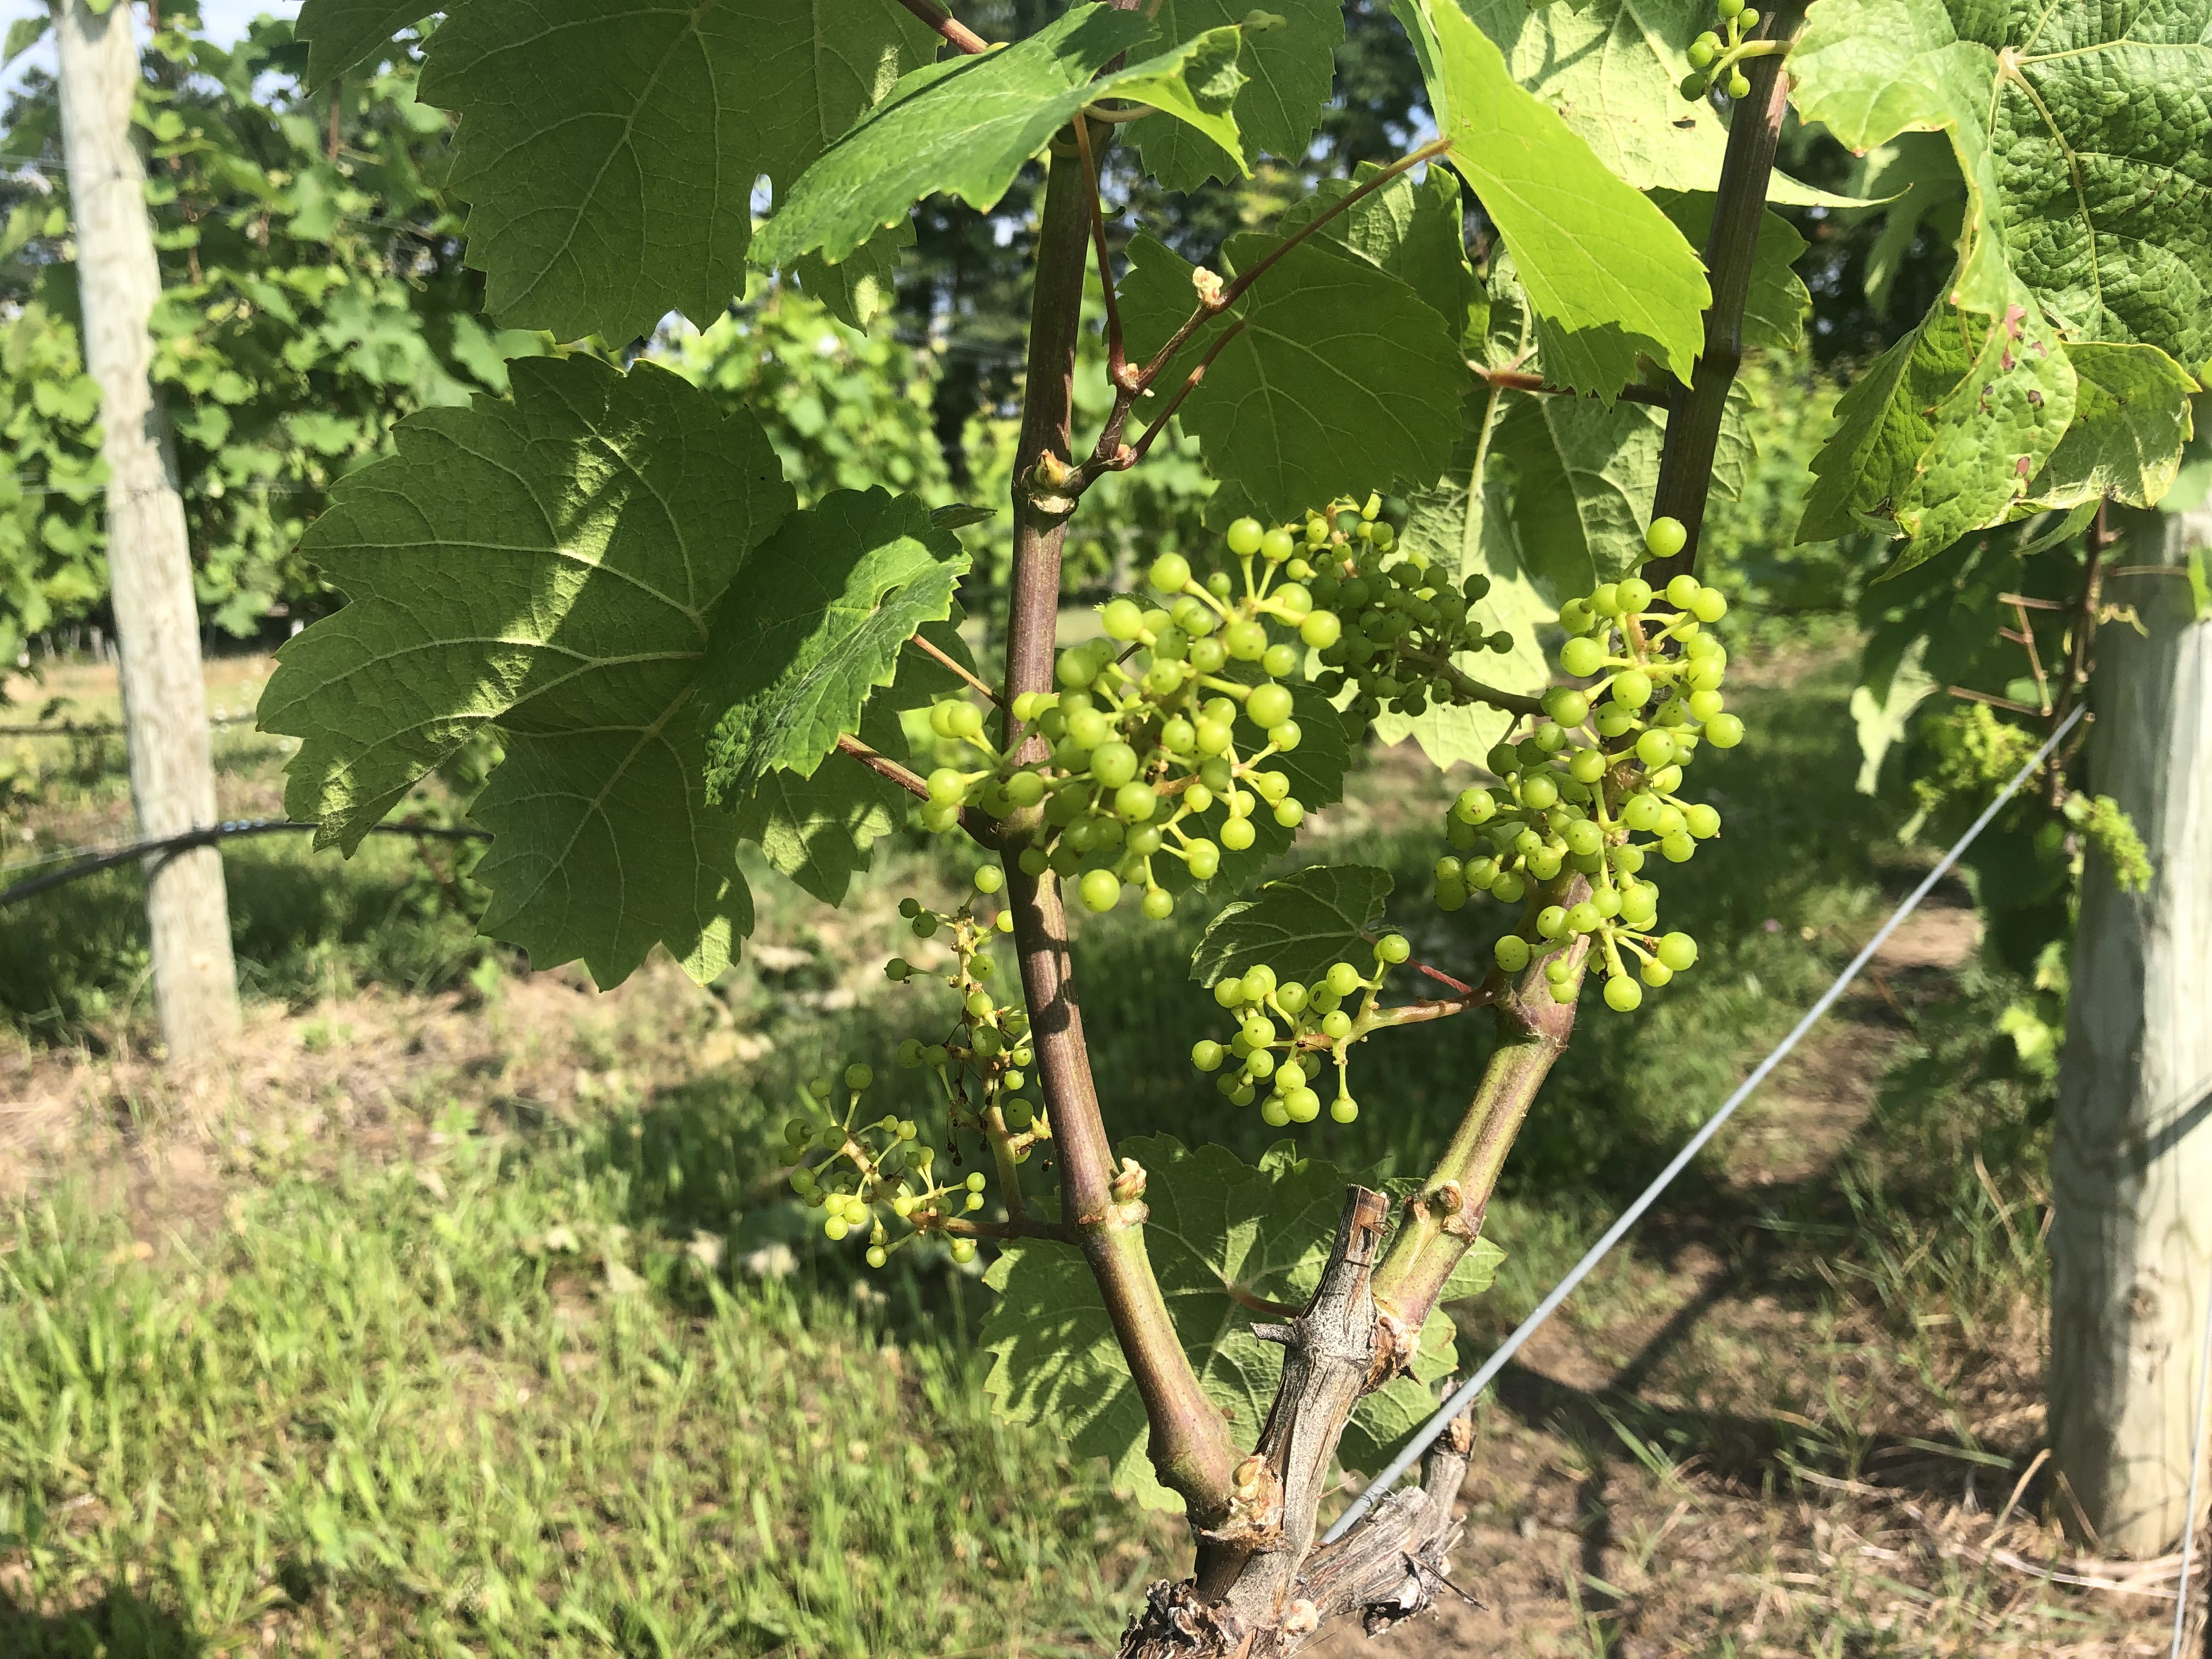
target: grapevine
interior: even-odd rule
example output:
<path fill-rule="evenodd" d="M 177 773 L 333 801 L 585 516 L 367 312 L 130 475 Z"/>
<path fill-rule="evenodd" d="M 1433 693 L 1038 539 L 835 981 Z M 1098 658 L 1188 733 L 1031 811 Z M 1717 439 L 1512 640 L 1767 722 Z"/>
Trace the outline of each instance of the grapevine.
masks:
<path fill-rule="evenodd" d="M 1705 97 L 1711 89 L 1723 90 L 1734 100 L 1749 96 L 1750 82 L 1739 65 L 1749 58 L 1771 54 L 1774 44 L 1754 41 L 1749 38 L 1761 20 L 1761 13 L 1740 0 L 1719 0 L 1717 9 L 1723 21 L 1723 33 L 1707 30 L 1695 38 L 1686 52 L 1692 70 L 1679 85 L 1683 99 L 1694 102 Z"/>
<path fill-rule="evenodd" d="M 1392 933 L 1376 941 L 1372 971 L 1364 976 L 1351 963 L 1337 962 L 1310 985 L 1279 979 L 1274 969 L 1263 964 L 1217 981 L 1213 994 L 1221 1007 L 1240 1016 L 1238 1028 L 1228 1043 L 1202 1038 L 1191 1050 L 1192 1063 L 1201 1072 L 1215 1073 L 1231 1059 L 1242 1064 L 1221 1074 L 1216 1087 L 1237 1106 L 1249 1105 L 1267 1085 L 1261 1116 L 1271 1127 L 1315 1121 L 1322 1110 L 1321 1093 L 1312 1086 L 1328 1066 L 1334 1068 L 1337 1087 L 1328 1114 L 1338 1124 L 1352 1122 L 1359 1112 L 1346 1077 L 1349 1048 L 1376 1029 L 1401 1022 L 1404 1012 L 1382 1007 L 1378 1000 L 1388 969 L 1408 960 L 1411 947 L 1402 935 Z"/>

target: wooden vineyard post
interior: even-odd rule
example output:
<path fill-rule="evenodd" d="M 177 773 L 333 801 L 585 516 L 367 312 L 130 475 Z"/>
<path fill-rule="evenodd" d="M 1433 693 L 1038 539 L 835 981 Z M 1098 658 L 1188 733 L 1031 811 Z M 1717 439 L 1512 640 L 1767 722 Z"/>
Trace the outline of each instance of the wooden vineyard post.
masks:
<path fill-rule="evenodd" d="M 214 823 L 216 807 L 188 541 L 171 439 L 151 384 L 149 319 L 160 292 L 159 271 L 144 198 L 145 173 L 129 129 L 140 71 L 129 4 L 117 0 L 97 14 L 81 0 L 56 0 L 55 16 L 65 159 L 70 170 L 87 369 L 100 387 L 106 486 L 106 536 L 133 800 L 141 835 L 158 837 Z M 219 1053 L 240 1022 L 221 854 L 211 845 L 147 863 L 147 898 L 153 982 L 161 1028 L 172 1060 L 190 1061 Z"/>
<path fill-rule="evenodd" d="M 2094 852 L 2084 876 L 2054 1148 L 2050 1404 L 2063 1518 L 2108 1553 L 2147 1556 L 2169 1549 L 2185 1531 L 2203 1312 L 2212 1277 L 2212 617 L 2198 616 L 2189 554 L 2212 544 L 2212 511 L 2146 522 L 2104 593 L 2108 605 L 2134 611 L 2141 632 L 2118 612 L 2098 633 L 2091 787 L 2118 801 L 2143 837 L 2155 872 L 2147 891 L 2124 892 Z"/>

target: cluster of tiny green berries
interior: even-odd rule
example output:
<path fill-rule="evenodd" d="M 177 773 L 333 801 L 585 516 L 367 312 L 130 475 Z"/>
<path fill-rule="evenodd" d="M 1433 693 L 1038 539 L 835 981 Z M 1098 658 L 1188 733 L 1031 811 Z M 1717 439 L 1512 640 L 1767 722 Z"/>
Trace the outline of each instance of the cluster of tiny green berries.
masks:
<path fill-rule="evenodd" d="M 1680 92 L 1687 101 L 1702 100 L 1716 85 L 1736 100 L 1749 96 L 1749 81 L 1738 65 L 1751 33 L 1760 21 L 1760 13 L 1741 0 L 1719 0 L 1717 9 L 1723 21 L 1724 34 L 1708 30 L 1697 36 L 1686 52 L 1692 71 L 1680 82 Z"/>
<path fill-rule="evenodd" d="M 909 896 L 899 911 L 917 939 L 940 939 L 952 951 L 954 967 L 941 981 L 957 998 L 957 1012 L 942 1038 L 907 1038 L 896 1050 L 901 1066 L 930 1073 L 945 1097 L 948 1131 L 973 1131 L 986 1142 L 1005 1179 L 1051 1135 L 1046 1114 L 1023 1094 L 1033 1060 L 1028 1014 L 1019 1002 L 1002 1003 L 990 988 L 997 975 L 989 936 L 1011 931 L 1011 913 L 1003 908 L 989 921 L 977 916 L 973 898 L 949 914 L 935 911 Z M 873 1081 L 871 1067 L 855 1063 L 844 1074 L 854 1101 L 844 1119 L 824 1127 L 796 1118 L 786 1128 L 794 1150 L 793 1189 L 828 1212 L 823 1231 L 834 1241 L 866 1227 L 869 1265 L 880 1267 L 902 1244 L 983 1207 L 988 1181 L 981 1171 L 941 1183 L 929 1178 L 938 1158 L 912 1120 L 889 1118 L 855 1127 L 860 1095 Z M 885 964 L 886 978 L 906 986 L 939 978 L 896 956 Z M 1004 888 L 1004 872 L 988 864 L 975 872 L 974 885 L 979 896 L 994 895 Z M 953 1231 L 949 1246 L 957 1263 L 974 1260 L 975 1240 Z M 830 1155 L 809 1168 L 803 1157 L 817 1147 Z M 886 1224 L 885 1212 L 905 1230 L 894 1237 Z M 814 1085 L 818 1099 L 829 1100 L 828 1085 Z"/>
<path fill-rule="evenodd" d="M 1650 585 L 1632 576 L 1563 606 L 1560 667 L 1585 686 L 1556 686 L 1544 696 L 1545 716 L 1518 742 L 1500 743 L 1486 759 L 1499 784 L 1463 791 L 1445 814 L 1451 853 L 1436 865 L 1434 897 L 1443 909 L 1457 910 L 1477 891 L 1509 903 L 1546 898 L 1563 878 L 1583 877 L 1588 892 L 1570 903 L 1537 902 L 1522 931 L 1498 941 L 1496 963 L 1515 975 L 1541 957 L 1555 998 L 1571 1001 L 1579 988 L 1570 945 L 1587 938 L 1589 965 L 1604 977 L 1607 1004 L 1624 1012 L 1640 1006 L 1644 985 L 1656 988 L 1695 963 L 1698 947 L 1686 933 L 1656 934 L 1658 889 L 1641 874 L 1652 851 L 1671 864 L 1685 862 L 1722 827 L 1715 808 L 1679 798 L 1683 772 L 1703 744 L 1731 749 L 1743 739 L 1742 722 L 1724 710 L 1720 690 L 1728 653 L 1703 628 L 1726 612 L 1724 596 L 1684 574 L 1668 584 L 1668 612 L 1654 611 Z M 1662 557 L 1683 545 L 1681 526 L 1662 517 L 1647 532 L 1647 546 Z"/>
<path fill-rule="evenodd" d="M 1159 879 L 1158 860 L 1174 859 L 1194 882 L 1212 879 L 1224 854 L 1253 847 L 1260 811 L 1291 830 L 1305 817 L 1289 773 L 1268 763 L 1304 741 L 1289 683 L 1304 677 L 1310 652 L 1334 647 L 1343 632 L 1337 616 L 1316 605 L 1312 556 L 1340 545 L 1348 535 L 1316 514 L 1301 532 L 1240 518 L 1224 537 L 1242 580 L 1224 569 L 1200 582 L 1182 554 L 1162 555 L 1146 573 L 1154 605 L 1122 596 L 1103 607 L 1104 637 L 1065 649 L 1054 663 L 1058 691 L 1018 696 L 1010 713 L 1050 746 L 1045 757 L 1024 763 L 993 744 L 984 714 L 963 696 L 939 701 L 929 716 L 936 734 L 972 750 L 980 764 L 940 766 L 929 775 L 920 821 L 931 830 L 951 830 L 965 807 L 1002 820 L 1025 814 L 1030 838 L 1017 856 L 1024 872 L 1075 878 L 1078 897 L 1092 912 L 1112 910 L 1129 887 L 1140 890 L 1145 915 L 1158 921 L 1173 913 L 1174 897 Z M 1376 520 L 1352 508 L 1350 521 L 1364 529 Z"/>
<path fill-rule="evenodd" d="M 1375 942 L 1373 970 L 1364 976 L 1351 963 L 1337 962 L 1311 984 L 1280 981 L 1273 969 L 1263 964 L 1217 981 L 1212 989 L 1218 1004 L 1238 1017 L 1238 1029 L 1227 1043 L 1205 1038 L 1193 1046 L 1191 1060 L 1202 1073 L 1221 1073 L 1216 1085 L 1235 1105 L 1247 1106 L 1259 1100 L 1261 1117 L 1271 1127 L 1315 1121 L 1322 1111 L 1322 1094 L 1314 1085 L 1328 1066 L 1335 1068 L 1335 1095 L 1328 1110 L 1334 1121 L 1349 1124 L 1359 1111 L 1348 1087 L 1346 1072 L 1349 1048 L 1375 1030 L 1395 1023 L 1395 1011 L 1377 1006 L 1387 969 L 1407 961 L 1411 949 L 1402 935 L 1389 933 Z"/>

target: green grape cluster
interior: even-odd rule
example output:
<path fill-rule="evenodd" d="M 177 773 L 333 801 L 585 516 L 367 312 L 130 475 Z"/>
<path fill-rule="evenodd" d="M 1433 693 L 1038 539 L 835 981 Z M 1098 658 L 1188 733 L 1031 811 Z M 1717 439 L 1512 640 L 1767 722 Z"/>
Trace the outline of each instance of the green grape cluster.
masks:
<path fill-rule="evenodd" d="M 976 916 L 973 899 L 951 913 L 936 912 L 910 896 L 899 908 L 916 939 L 943 940 L 956 959 L 942 981 L 959 1000 L 952 1024 L 940 1039 L 907 1038 L 896 1051 L 901 1066 L 931 1073 L 945 1097 L 948 1131 L 975 1133 L 988 1146 L 1003 1183 L 1018 1180 L 1014 1170 L 1052 1136 L 1047 1115 L 1024 1094 L 1034 1059 L 1028 1014 L 1018 1000 L 1002 1003 L 991 988 L 997 968 L 988 949 L 991 933 L 1010 932 L 1011 915 L 1002 908 L 989 921 Z M 846 1112 L 823 1123 L 796 1117 L 785 1127 L 795 1168 L 792 1188 L 813 1207 L 826 1210 L 823 1230 L 832 1241 L 864 1232 L 868 1265 L 881 1267 L 900 1247 L 932 1231 L 951 1232 L 950 1251 L 957 1263 L 973 1261 L 975 1242 L 946 1224 L 984 1206 L 987 1177 L 980 1171 L 943 1182 L 934 1178 L 938 1152 L 921 1139 L 916 1121 L 893 1116 L 862 1122 L 860 1101 L 874 1080 L 872 1067 L 855 1062 L 842 1075 L 850 1097 Z M 940 978 L 896 957 L 886 963 L 886 978 L 902 986 Z M 979 895 L 992 895 L 1004 888 L 1004 872 L 987 865 L 973 878 Z M 826 1108 L 835 1091 L 827 1079 L 809 1085 L 810 1100 Z"/>
<path fill-rule="evenodd" d="M 1000 820 L 1019 818 L 1029 838 L 1017 856 L 1024 872 L 1075 877 L 1079 899 L 1091 912 L 1109 911 L 1134 886 L 1147 917 L 1165 919 L 1175 900 L 1158 878 L 1158 860 L 1174 859 L 1199 883 L 1215 876 L 1224 853 L 1253 846 L 1258 812 L 1294 830 L 1306 815 L 1288 773 L 1267 763 L 1303 742 L 1290 684 L 1305 676 L 1310 653 L 1336 647 L 1344 632 L 1338 615 L 1316 603 L 1315 584 L 1332 564 L 1349 573 L 1348 544 L 1389 547 L 1392 537 L 1374 496 L 1364 506 L 1310 514 L 1301 529 L 1238 519 L 1224 537 L 1242 580 L 1224 569 L 1200 582 L 1181 554 L 1162 555 L 1146 574 L 1155 605 L 1122 596 L 1103 607 L 1103 638 L 1068 647 L 1055 660 L 1056 692 L 1020 695 L 1010 713 L 1050 746 L 1045 758 L 1024 763 L 993 744 L 985 713 L 961 696 L 938 701 L 929 716 L 937 736 L 971 750 L 980 764 L 940 766 L 929 775 L 920 820 L 927 829 L 949 830 L 968 808 Z"/>
<path fill-rule="evenodd" d="M 1740 0 L 1720 0 L 1717 7 L 1724 33 L 1704 31 L 1692 42 L 1686 53 L 1692 71 L 1680 82 L 1680 92 L 1686 100 L 1695 101 L 1705 98 L 1711 88 L 1719 87 L 1733 100 L 1749 96 L 1749 81 L 1739 66 L 1750 35 L 1760 21 L 1761 13 Z"/>
<path fill-rule="evenodd" d="M 1538 902 L 1522 931 L 1498 941 L 1496 963 L 1510 975 L 1544 957 L 1554 997 L 1567 1001 L 1576 994 L 1569 945 L 1587 936 L 1590 966 L 1604 978 L 1607 1006 L 1625 1012 L 1640 1006 L 1644 985 L 1656 988 L 1695 963 L 1698 947 L 1687 933 L 1657 933 L 1658 888 L 1643 875 L 1650 854 L 1681 864 L 1722 828 L 1715 808 L 1679 798 L 1682 774 L 1703 744 L 1731 749 L 1744 737 L 1741 719 L 1725 711 L 1720 690 L 1728 653 L 1703 627 L 1725 614 L 1724 597 L 1684 574 L 1667 586 L 1668 611 L 1650 610 L 1656 596 L 1640 577 L 1606 584 L 1562 607 L 1561 669 L 1589 687 L 1557 685 L 1544 696 L 1545 715 L 1517 742 L 1501 742 L 1486 759 L 1499 784 L 1463 791 L 1445 814 L 1450 852 L 1436 865 L 1434 897 L 1443 909 L 1459 910 L 1476 891 L 1509 903 L 1569 897 L 1573 877 L 1584 878 L 1588 893 L 1569 903 Z M 1680 526 L 1661 518 L 1646 538 L 1653 551 L 1680 550 Z"/>
<path fill-rule="evenodd" d="M 1337 962 L 1310 984 L 1280 981 L 1273 969 L 1263 964 L 1217 981 L 1212 989 L 1218 1004 L 1239 1018 L 1238 1029 L 1228 1042 L 1201 1039 L 1191 1050 L 1191 1061 L 1200 1072 L 1221 1073 L 1216 1085 L 1235 1105 L 1246 1106 L 1260 1099 L 1261 1118 L 1271 1127 L 1315 1121 L 1322 1109 L 1322 1093 L 1314 1086 L 1328 1066 L 1334 1066 L 1337 1090 L 1328 1111 L 1334 1122 L 1350 1123 L 1359 1110 L 1349 1090 L 1346 1071 L 1350 1047 L 1377 1029 L 1398 1023 L 1400 1011 L 1379 1006 L 1380 993 L 1389 969 L 1408 961 L 1411 948 L 1402 934 L 1386 933 L 1375 943 L 1373 970 L 1364 976 L 1351 963 Z"/>

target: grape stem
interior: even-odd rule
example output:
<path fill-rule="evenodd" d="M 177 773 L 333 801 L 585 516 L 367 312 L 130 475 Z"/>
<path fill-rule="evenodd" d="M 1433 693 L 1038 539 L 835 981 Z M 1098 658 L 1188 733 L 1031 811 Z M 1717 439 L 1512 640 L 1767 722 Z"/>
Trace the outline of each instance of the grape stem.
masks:
<path fill-rule="evenodd" d="M 900 0 L 904 8 L 946 41 L 963 53 L 980 54 L 991 49 L 991 44 L 968 28 L 932 0 Z"/>
<path fill-rule="evenodd" d="M 1071 1244 L 1079 1242 L 1074 1230 L 1059 1224 L 1040 1220 L 1025 1215 L 1014 1217 L 1004 1223 L 975 1221 L 961 1217 L 939 1215 L 933 1210 L 927 1212 L 917 1211 L 913 1218 L 918 1224 L 927 1222 L 927 1230 L 942 1231 L 948 1236 L 999 1240 L 1032 1238 Z"/>
<path fill-rule="evenodd" d="M 1536 372 L 1511 368 L 1492 368 L 1469 359 L 1467 366 L 1481 380 L 1492 386 L 1527 392 L 1567 396 L 1596 396 L 1595 392 L 1578 393 L 1575 388 L 1548 384 Z M 1618 399 L 1668 408 L 1671 394 L 1664 388 L 1631 384 L 1620 389 L 1615 395 Z"/>
<path fill-rule="evenodd" d="M 922 635 L 915 634 L 907 642 L 933 659 L 995 705 L 999 701 L 998 692 L 986 682 Z"/>
<path fill-rule="evenodd" d="M 1690 385 L 1673 387 L 1652 514 L 1680 520 L 1687 536 L 1678 553 L 1648 563 L 1642 573 L 1656 589 L 1663 589 L 1674 574 L 1693 574 L 1724 410 L 1743 355 L 1743 321 L 1778 137 L 1788 107 L 1789 84 L 1779 54 L 1802 20 L 1805 0 L 1782 0 L 1761 21 L 1757 44 L 1774 49 L 1755 57 L 1744 68 L 1750 92 L 1735 104 L 1704 255 L 1713 298 L 1705 315 L 1704 341 Z"/>

